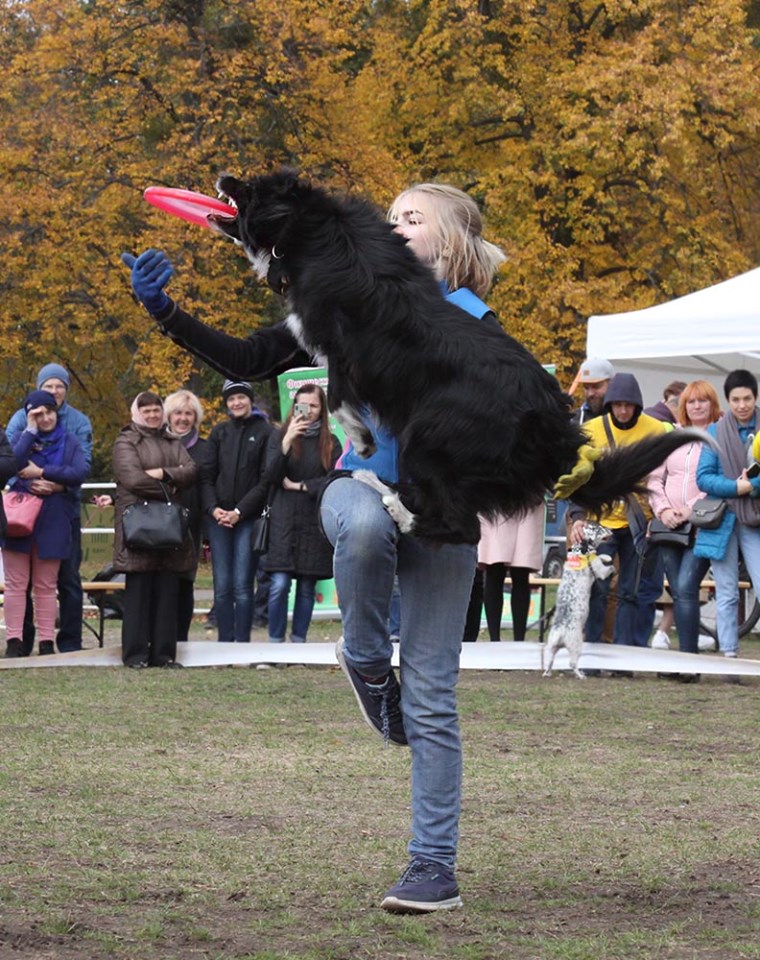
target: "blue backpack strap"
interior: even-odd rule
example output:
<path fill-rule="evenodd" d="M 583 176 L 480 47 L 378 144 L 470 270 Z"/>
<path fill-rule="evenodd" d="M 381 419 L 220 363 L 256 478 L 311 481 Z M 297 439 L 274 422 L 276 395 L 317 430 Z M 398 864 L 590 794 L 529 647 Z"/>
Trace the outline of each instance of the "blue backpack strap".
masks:
<path fill-rule="evenodd" d="M 445 299 L 466 312 L 479 319 L 481 319 L 493 311 L 483 301 L 467 288 L 461 288 L 453 292 L 449 292 L 445 294 Z"/>

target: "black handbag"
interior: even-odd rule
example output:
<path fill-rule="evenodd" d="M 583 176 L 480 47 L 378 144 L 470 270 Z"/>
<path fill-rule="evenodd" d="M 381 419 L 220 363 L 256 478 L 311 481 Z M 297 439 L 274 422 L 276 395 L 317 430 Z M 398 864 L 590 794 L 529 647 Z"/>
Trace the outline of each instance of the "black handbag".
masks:
<path fill-rule="evenodd" d="M 253 523 L 251 531 L 251 552 L 258 555 L 265 554 L 268 550 L 269 544 L 271 513 L 271 507 L 276 489 L 276 485 L 270 485 L 267 492 L 267 499 L 260 515 Z"/>
<path fill-rule="evenodd" d="M 691 542 L 692 532 L 692 524 L 688 521 L 682 523 L 674 528 L 670 528 L 662 521 L 655 518 L 650 521 L 648 533 L 649 542 L 654 545 L 665 544 L 679 546 L 684 548 L 689 546 Z"/>
<path fill-rule="evenodd" d="M 160 483 L 165 500 L 149 500 L 136 503 L 125 508 L 122 517 L 122 523 L 125 545 L 130 549 L 157 551 L 178 549 L 182 547 L 188 535 L 189 527 L 189 510 L 180 504 L 172 501 L 165 486 Z"/>
<path fill-rule="evenodd" d="M 692 507 L 691 520 L 693 526 L 702 529 L 714 529 L 720 526 L 727 507 L 726 500 L 707 497 L 697 500 Z"/>
<path fill-rule="evenodd" d="M 263 554 L 267 552 L 269 544 L 270 520 L 270 504 L 266 504 L 262 511 L 261 515 L 253 522 L 251 533 L 251 549 L 253 553 L 259 554 Z"/>

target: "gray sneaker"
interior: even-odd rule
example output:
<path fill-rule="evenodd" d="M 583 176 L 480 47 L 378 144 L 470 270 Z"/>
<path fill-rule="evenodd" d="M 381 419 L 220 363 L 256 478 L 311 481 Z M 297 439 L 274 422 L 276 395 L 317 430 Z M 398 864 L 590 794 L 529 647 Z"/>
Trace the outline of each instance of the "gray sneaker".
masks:
<path fill-rule="evenodd" d="M 350 682 L 362 714 L 369 726 L 383 738 L 385 743 L 391 742 L 397 745 L 407 745 L 400 702 L 400 687 L 392 668 L 383 683 L 372 683 L 363 679 L 344 656 L 344 640 L 342 637 L 336 645 L 336 658 Z"/>
<path fill-rule="evenodd" d="M 381 904 L 383 909 L 393 912 L 413 913 L 455 909 L 463 906 L 453 869 L 433 861 L 415 858 L 410 863 L 397 884 L 387 892 Z"/>

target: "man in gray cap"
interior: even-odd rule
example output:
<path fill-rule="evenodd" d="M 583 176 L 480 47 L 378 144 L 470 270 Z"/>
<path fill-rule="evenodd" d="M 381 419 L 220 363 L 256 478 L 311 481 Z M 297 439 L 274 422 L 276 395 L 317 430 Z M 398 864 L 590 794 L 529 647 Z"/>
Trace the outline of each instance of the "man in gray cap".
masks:
<path fill-rule="evenodd" d="M 584 393 L 584 402 L 576 414 L 577 422 L 581 424 L 599 416 L 602 412 L 609 383 L 615 374 L 613 366 L 608 360 L 597 358 L 588 358 L 582 363 L 577 382 L 582 385 Z"/>

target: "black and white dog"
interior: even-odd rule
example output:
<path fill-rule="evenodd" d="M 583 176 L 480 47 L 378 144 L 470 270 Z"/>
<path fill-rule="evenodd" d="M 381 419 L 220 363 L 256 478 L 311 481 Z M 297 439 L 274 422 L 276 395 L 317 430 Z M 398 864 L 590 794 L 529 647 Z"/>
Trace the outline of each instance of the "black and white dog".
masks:
<path fill-rule="evenodd" d="M 372 475 L 360 477 L 379 485 L 387 507 L 404 532 L 443 542 L 477 542 L 480 534 L 478 516 L 516 515 L 541 502 L 560 476 L 572 471 L 585 436 L 571 420 L 569 397 L 524 347 L 493 325 L 478 321 L 444 299 L 438 282 L 373 206 L 359 198 L 334 196 L 285 170 L 245 181 L 225 175 L 218 180 L 217 189 L 237 207 L 237 217 L 210 217 L 217 229 L 242 245 L 257 274 L 287 299 L 289 327 L 304 348 L 329 367 L 328 403 L 360 455 L 373 453 L 373 440 L 358 411 L 369 408 L 398 439 L 402 481 L 393 492 Z M 688 442 L 684 430 L 598 460 L 590 480 L 573 498 L 592 512 L 628 493 L 680 443 Z"/>
<path fill-rule="evenodd" d="M 605 580 L 612 574 L 614 567 L 611 558 L 597 554 L 597 547 L 610 536 L 609 530 L 596 523 L 588 521 L 584 523 L 582 543 L 571 548 L 564 563 L 562 575 L 558 589 L 552 623 L 545 647 L 541 651 L 544 676 L 550 676 L 556 652 L 565 647 L 568 651 L 571 670 L 580 678 L 586 677 L 578 665 L 582 651 L 585 626 L 588 618 L 591 589 L 595 579 Z"/>

